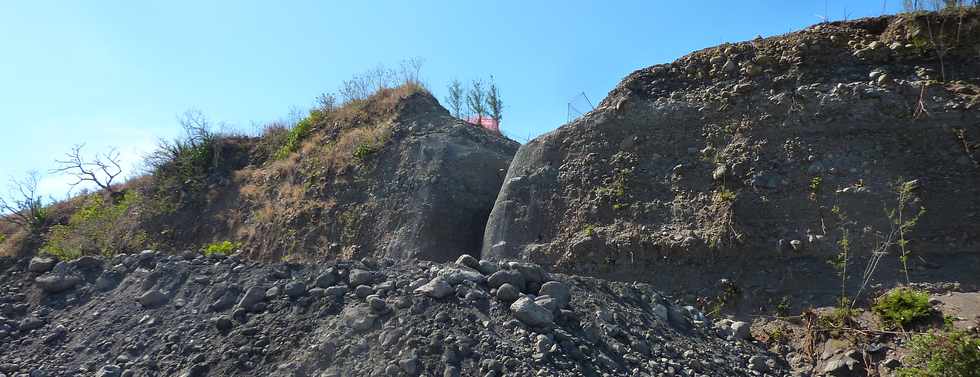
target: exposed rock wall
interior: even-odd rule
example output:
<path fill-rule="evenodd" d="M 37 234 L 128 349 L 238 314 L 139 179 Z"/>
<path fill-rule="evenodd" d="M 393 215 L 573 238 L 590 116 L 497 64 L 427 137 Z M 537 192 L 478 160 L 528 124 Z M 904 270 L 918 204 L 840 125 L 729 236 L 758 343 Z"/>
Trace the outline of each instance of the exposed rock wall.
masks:
<path fill-rule="evenodd" d="M 510 167 L 486 229 L 483 253 L 486 258 L 523 258 L 568 271 L 656 282 L 673 288 L 697 291 L 717 278 L 736 277 L 752 289 L 772 293 L 822 286 L 837 276 L 826 261 L 835 255 L 846 228 L 857 269 L 892 228 L 886 210 L 898 208 L 895 182 L 910 182 L 912 196 L 903 208 L 905 218 L 927 209 L 909 235 L 914 279 L 942 278 L 976 280 L 980 234 L 980 18 L 973 12 L 960 20 L 951 15 L 898 16 L 818 25 L 796 33 L 700 50 L 671 63 L 638 70 L 622 81 L 594 112 L 522 146 Z M 897 248 L 892 244 L 876 278 L 880 283 L 897 274 Z M 941 64 L 935 45 L 946 45 Z"/>

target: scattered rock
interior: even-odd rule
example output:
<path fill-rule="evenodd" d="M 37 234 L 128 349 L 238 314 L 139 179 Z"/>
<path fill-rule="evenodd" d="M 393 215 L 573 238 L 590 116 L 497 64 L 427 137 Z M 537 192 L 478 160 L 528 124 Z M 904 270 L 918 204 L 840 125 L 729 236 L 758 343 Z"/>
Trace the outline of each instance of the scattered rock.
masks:
<path fill-rule="evenodd" d="M 137 298 L 137 301 L 145 308 L 154 308 L 158 307 L 162 305 L 168 301 L 168 297 L 162 292 L 158 290 L 154 289 L 144 293 Z"/>
<path fill-rule="evenodd" d="M 570 303 L 571 299 L 570 291 L 563 283 L 556 281 L 550 281 L 543 284 L 539 292 L 540 295 L 546 295 L 551 297 L 556 300 L 558 308 L 564 308 Z"/>
<path fill-rule="evenodd" d="M 512 270 L 502 270 L 496 272 L 489 276 L 488 281 L 488 285 L 492 288 L 498 288 L 505 283 L 510 284 L 517 288 L 519 290 L 523 291 L 525 286 L 525 280 L 523 276 L 520 272 Z"/>
<path fill-rule="evenodd" d="M 433 279 L 424 285 L 414 290 L 415 294 L 423 294 L 435 298 L 443 298 L 455 292 L 454 288 L 442 277 L 440 276 Z"/>
<path fill-rule="evenodd" d="M 48 293 L 58 293 L 66 291 L 73 288 L 82 281 L 78 276 L 60 273 L 47 273 L 34 279 L 35 283 L 44 291 Z"/>
<path fill-rule="evenodd" d="M 552 311 L 540 306 L 528 297 L 524 296 L 515 301 L 510 307 L 511 312 L 515 315 L 516 318 L 525 324 L 534 327 L 545 327 L 551 325 L 554 319 Z"/>
<path fill-rule="evenodd" d="M 238 303 L 238 306 L 247 310 L 248 311 L 255 311 L 257 305 L 265 300 L 267 295 L 268 290 L 262 287 L 254 286 L 247 290 L 242 298 Z"/>
<path fill-rule="evenodd" d="M 479 270 L 480 263 L 477 259 L 472 256 L 467 254 L 463 254 L 456 260 L 456 264 L 462 266 L 468 267 L 477 270 Z"/>
<path fill-rule="evenodd" d="M 520 293 L 516 287 L 509 283 L 503 283 L 496 291 L 496 299 L 506 302 L 512 302 L 518 299 Z"/>
<path fill-rule="evenodd" d="M 307 292 L 307 288 L 305 284 L 297 281 L 292 281 L 294 282 L 287 283 L 284 290 L 287 296 L 291 298 L 298 298 L 304 296 Z"/>
<path fill-rule="evenodd" d="M 55 265 L 58 261 L 54 258 L 46 256 L 34 256 L 30 261 L 28 267 L 28 271 L 35 273 L 42 273 L 50 271 Z"/>

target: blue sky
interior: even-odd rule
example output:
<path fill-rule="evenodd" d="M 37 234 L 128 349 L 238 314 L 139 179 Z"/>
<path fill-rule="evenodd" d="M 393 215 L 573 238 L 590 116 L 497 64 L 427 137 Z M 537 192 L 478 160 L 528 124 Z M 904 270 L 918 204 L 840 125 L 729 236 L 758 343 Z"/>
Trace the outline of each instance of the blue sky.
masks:
<path fill-rule="evenodd" d="M 0 1 L 0 153 L 0 179 L 23 175 L 28 169 L 49 170 L 55 158 L 82 142 L 90 154 L 113 146 L 119 148 L 131 175 L 158 138 L 177 135 L 176 115 L 194 107 L 212 119 L 249 132 L 257 124 L 287 117 L 292 108 L 308 109 L 318 93 L 334 91 L 342 80 L 379 64 L 395 65 L 404 58 L 424 58 L 423 79 L 441 100 L 448 80 L 496 77 L 505 106 L 502 130 L 518 139 L 539 135 L 565 123 L 567 100 L 582 91 L 596 104 L 630 71 L 673 60 L 692 51 L 722 43 L 785 33 L 820 21 L 827 12 L 832 20 L 880 15 L 897 11 L 900 0 L 660 1 L 286 1 Z M 50 176 L 42 184 L 46 193 L 62 196 L 69 178 Z"/>

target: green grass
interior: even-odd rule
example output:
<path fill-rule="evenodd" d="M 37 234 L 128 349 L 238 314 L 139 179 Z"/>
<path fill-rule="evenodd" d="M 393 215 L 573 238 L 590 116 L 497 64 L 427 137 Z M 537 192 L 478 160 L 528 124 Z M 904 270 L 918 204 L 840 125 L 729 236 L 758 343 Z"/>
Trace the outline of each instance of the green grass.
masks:
<path fill-rule="evenodd" d="M 217 255 L 228 255 L 233 253 L 233 252 L 241 247 L 241 243 L 226 240 L 224 241 L 211 243 L 207 245 L 202 248 L 202 253 L 206 256 Z"/>
<path fill-rule="evenodd" d="M 884 324 L 888 326 L 904 328 L 919 320 L 927 318 L 931 315 L 932 310 L 927 293 L 906 288 L 900 288 L 891 291 L 880 297 L 871 308 L 881 319 Z"/>
<path fill-rule="evenodd" d="M 117 203 L 111 203 L 101 194 L 90 195 L 76 212 L 72 214 L 67 224 L 53 225 L 41 249 L 42 253 L 57 257 L 61 260 L 72 260 L 84 255 L 91 255 L 95 254 L 110 255 L 125 251 L 133 251 L 147 245 L 147 237 L 143 231 L 128 232 L 119 229 L 128 218 L 130 209 L 142 201 L 142 197 L 135 191 L 130 191 Z"/>
<path fill-rule="evenodd" d="M 278 149 L 274 156 L 274 159 L 279 160 L 283 159 L 287 157 L 298 150 L 301 145 L 303 140 L 309 136 L 315 121 L 315 116 L 312 112 L 311 115 L 305 118 L 298 123 L 290 130 L 286 136 L 284 144 Z"/>
<path fill-rule="evenodd" d="M 352 154 L 354 158 L 358 161 L 363 161 L 373 154 L 380 150 L 381 146 L 374 143 L 369 143 L 365 142 L 357 145 Z"/>
<path fill-rule="evenodd" d="M 902 377 L 973 377 L 980 376 L 980 338 L 963 331 L 954 330 L 946 332 L 933 332 L 920 334 L 913 337 L 909 344 L 910 354 L 904 359 L 905 365 L 897 370 L 897 376 Z"/>

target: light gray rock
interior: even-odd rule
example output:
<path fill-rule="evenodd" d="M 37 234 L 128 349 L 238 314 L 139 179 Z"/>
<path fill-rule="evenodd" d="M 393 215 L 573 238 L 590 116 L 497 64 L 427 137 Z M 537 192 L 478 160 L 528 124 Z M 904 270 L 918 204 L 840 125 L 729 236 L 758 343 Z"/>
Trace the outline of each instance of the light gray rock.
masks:
<path fill-rule="evenodd" d="M 28 271 L 36 273 L 42 273 L 50 271 L 58 262 L 55 258 L 47 256 L 34 256 L 30 261 L 28 267 Z"/>
<path fill-rule="evenodd" d="M 737 339 L 747 339 L 751 337 L 750 328 L 750 324 L 742 321 L 736 321 L 731 324 L 731 334 Z"/>
<path fill-rule="evenodd" d="M 554 318 L 552 312 L 536 303 L 528 297 L 524 296 L 515 301 L 510 307 L 511 312 L 515 315 L 516 318 L 525 324 L 534 327 L 545 327 L 553 324 Z"/>
<path fill-rule="evenodd" d="M 539 295 L 545 295 L 550 296 L 555 299 L 559 309 L 567 306 L 570 302 L 570 291 L 566 285 L 557 281 L 551 281 L 543 283 L 539 291 Z"/>
<path fill-rule="evenodd" d="M 168 297 L 161 291 L 156 289 L 152 289 L 144 293 L 137 298 L 137 301 L 145 308 L 154 308 L 158 307 L 162 305 L 168 301 Z"/>
<path fill-rule="evenodd" d="M 367 285 L 373 282 L 374 276 L 373 272 L 359 269 L 353 269 L 349 274 L 349 282 L 350 286 L 355 287 L 362 285 Z"/>
<path fill-rule="evenodd" d="M 117 365 L 113 365 L 105 365 L 98 370 L 95 375 L 97 377 L 120 377 L 122 373 L 122 369 Z"/>
<path fill-rule="evenodd" d="M 474 269 L 479 269 L 479 261 L 474 257 L 468 254 L 463 254 L 456 260 L 456 264 L 461 266 L 468 267 Z"/>
<path fill-rule="evenodd" d="M 77 276 L 71 274 L 57 273 L 51 272 L 35 278 L 35 284 L 47 293 L 58 293 L 66 291 L 73 288 L 81 282 L 81 279 Z"/>
<path fill-rule="evenodd" d="M 254 286 L 247 290 L 242 298 L 238 303 L 238 306 L 248 311 L 255 311 L 256 305 L 264 301 L 267 295 L 267 289 L 262 287 Z"/>
<path fill-rule="evenodd" d="M 445 278 L 437 276 L 424 285 L 414 290 L 415 294 L 423 294 L 435 298 L 443 298 L 454 293 L 455 291 Z"/>
<path fill-rule="evenodd" d="M 452 285 L 456 285 L 466 281 L 470 281 L 479 284 L 485 283 L 487 279 L 484 275 L 477 271 L 468 267 L 446 267 L 439 270 L 438 275 L 443 277 Z"/>

